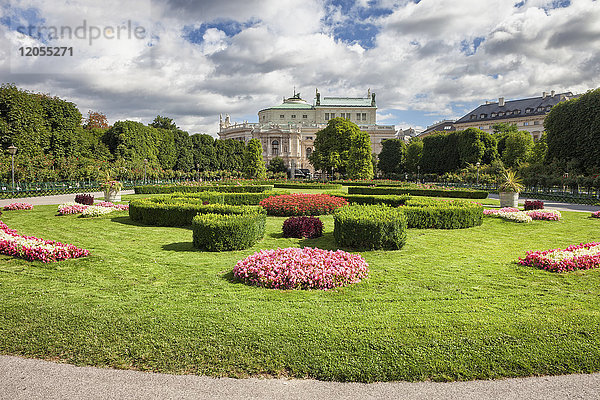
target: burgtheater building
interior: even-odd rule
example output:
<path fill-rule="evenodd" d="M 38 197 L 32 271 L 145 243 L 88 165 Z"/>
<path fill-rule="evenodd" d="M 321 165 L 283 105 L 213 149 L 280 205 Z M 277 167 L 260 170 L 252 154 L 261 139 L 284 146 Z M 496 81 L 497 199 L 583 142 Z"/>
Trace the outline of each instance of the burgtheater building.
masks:
<path fill-rule="evenodd" d="M 338 117 L 345 118 L 357 124 L 361 130 L 370 134 L 372 150 L 377 154 L 381 151 L 381 142 L 385 139 L 396 137 L 395 125 L 376 125 L 376 107 L 375 93 L 368 92 L 366 97 L 322 97 L 317 89 L 312 105 L 301 98 L 300 93 L 296 93 L 290 98 L 284 98 L 282 104 L 260 110 L 257 123 L 232 123 L 228 114 L 224 119 L 220 115 L 220 126 L 219 135 L 220 139 L 232 139 L 248 142 L 251 138 L 260 140 L 263 150 L 263 157 L 267 165 L 274 157 L 281 157 L 288 167 L 307 169 L 314 172 L 313 166 L 309 163 L 308 158 L 312 153 L 317 132 L 325 128 L 329 120 Z"/>

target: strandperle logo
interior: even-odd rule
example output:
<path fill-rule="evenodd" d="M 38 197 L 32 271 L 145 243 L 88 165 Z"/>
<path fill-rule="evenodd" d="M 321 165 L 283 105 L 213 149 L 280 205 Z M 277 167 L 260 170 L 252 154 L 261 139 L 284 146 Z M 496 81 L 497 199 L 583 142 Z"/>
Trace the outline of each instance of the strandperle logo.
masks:
<path fill-rule="evenodd" d="M 69 26 L 37 26 L 33 25 L 16 27 L 17 32 L 40 40 L 76 39 L 87 40 L 90 47 L 95 40 L 103 39 L 112 40 L 117 40 L 126 39 L 131 40 L 135 39 L 139 40 L 147 38 L 147 31 L 143 26 L 135 24 L 130 20 L 125 23 L 116 26 L 112 25 L 102 26 L 88 24 L 87 20 L 84 19 L 81 25 L 75 27 Z"/>

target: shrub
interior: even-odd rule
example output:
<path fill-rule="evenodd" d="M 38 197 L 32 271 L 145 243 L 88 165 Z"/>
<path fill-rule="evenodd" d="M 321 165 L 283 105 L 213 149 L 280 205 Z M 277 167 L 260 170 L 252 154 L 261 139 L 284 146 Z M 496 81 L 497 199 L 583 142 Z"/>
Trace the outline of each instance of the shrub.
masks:
<path fill-rule="evenodd" d="M 407 194 L 417 196 L 441 197 L 458 198 L 483 199 L 488 197 L 488 192 L 479 190 L 459 189 L 430 188 L 423 186 L 419 186 L 415 187 L 348 187 L 348 194 L 386 195 L 398 195 Z"/>
<path fill-rule="evenodd" d="M 341 184 L 325 183 L 312 182 L 308 183 L 296 182 L 280 182 L 278 183 L 273 183 L 275 188 L 300 189 L 324 189 L 328 190 L 339 189 L 343 186 Z"/>
<path fill-rule="evenodd" d="M 6 211 L 11 210 L 31 210 L 33 209 L 33 205 L 28 203 L 17 202 L 4 206 L 4 208 L 2 208 Z"/>
<path fill-rule="evenodd" d="M 194 247 L 208 251 L 227 251 L 244 249 L 249 247 L 263 238 L 265 229 L 266 219 L 266 214 L 263 209 L 256 207 L 237 207 L 241 209 L 236 211 L 236 213 L 226 214 L 209 213 L 196 215 L 192 220 L 193 242 Z"/>
<path fill-rule="evenodd" d="M 554 272 L 562 272 L 571 271 L 579 269 L 586 269 L 597 268 L 600 264 L 600 242 L 594 242 L 585 244 L 572 245 L 564 249 L 555 249 L 543 251 L 529 251 L 525 258 L 519 258 L 519 264 L 543 269 Z"/>
<path fill-rule="evenodd" d="M 94 201 L 94 196 L 93 196 L 89 194 L 77 194 L 75 197 L 75 203 L 86 205 L 93 205 Z"/>
<path fill-rule="evenodd" d="M 273 185 L 236 185 L 232 184 L 216 185 L 211 185 L 205 184 L 203 185 L 172 185 L 146 186 L 134 187 L 135 194 L 167 194 L 179 192 L 182 193 L 187 193 L 204 192 L 208 191 L 213 192 L 240 193 L 259 193 L 269 191 L 273 189 Z"/>
<path fill-rule="evenodd" d="M 282 227 L 283 232 L 283 236 L 287 238 L 291 237 L 298 238 L 316 238 L 322 236 L 323 232 L 323 223 L 319 218 L 310 216 L 302 216 L 300 217 L 291 217 L 285 220 Z"/>
<path fill-rule="evenodd" d="M 400 207 L 406 213 L 408 228 L 431 229 L 459 229 L 468 228 L 481 225 L 483 222 L 483 208 L 481 204 L 460 200 L 413 199 L 406 200 L 405 206 Z"/>
<path fill-rule="evenodd" d="M 255 193 L 227 193 L 211 192 L 189 193 L 175 193 L 170 196 L 173 198 L 185 199 L 186 202 L 193 202 L 201 204 L 218 204 L 241 205 L 258 205 L 262 199 L 277 195 L 284 194 L 286 193 L 282 191 L 275 192 L 271 190 L 267 192 Z"/>
<path fill-rule="evenodd" d="M 526 211 L 531 210 L 535 210 L 544 209 L 544 202 L 540 200 L 526 200 L 524 204 L 524 208 Z"/>
<path fill-rule="evenodd" d="M 406 240 L 407 219 L 402 209 L 381 205 L 352 205 L 338 209 L 334 215 L 334 238 L 338 246 L 360 249 L 386 249 L 393 250 L 402 248 Z"/>
<path fill-rule="evenodd" d="M 363 204 L 367 205 L 378 204 L 383 204 L 388 205 L 394 207 L 400 206 L 405 204 L 407 200 L 412 197 L 409 195 L 374 195 L 338 194 L 330 193 L 330 195 L 340 197 L 345 199 L 351 204 Z"/>
<path fill-rule="evenodd" d="M 268 215 L 281 216 L 316 215 L 328 214 L 339 208 L 349 203 L 342 198 L 324 194 L 289 194 L 270 197 L 262 200 L 259 204 L 267 210 Z"/>
<path fill-rule="evenodd" d="M 307 247 L 305 248 L 289 248 L 269 250 L 262 250 L 238 262 L 233 269 L 233 274 L 236 279 L 251 285 L 276 289 L 320 289 L 325 290 L 356 283 L 368 277 L 368 265 L 362 256 L 345 252 L 340 250 L 331 251 Z"/>

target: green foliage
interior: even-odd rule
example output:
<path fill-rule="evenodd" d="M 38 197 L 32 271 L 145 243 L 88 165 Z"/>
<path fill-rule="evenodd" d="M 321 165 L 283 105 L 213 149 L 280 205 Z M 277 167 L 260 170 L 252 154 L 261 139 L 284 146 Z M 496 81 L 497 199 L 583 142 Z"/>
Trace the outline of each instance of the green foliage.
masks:
<path fill-rule="evenodd" d="M 445 197 L 454 198 L 486 199 L 488 195 L 488 192 L 479 190 L 465 189 L 456 190 L 436 189 L 432 189 L 417 187 L 348 187 L 348 194 L 381 195 L 400 195 L 409 194 L 415 196 Z"/>
<path fill-rule="evenodd" d="M 512 170 L 506 170 L 503 174 L 501 183 L 497 189 L 501 192 L 520 192 L 524 190 L 524 187 L 522 183 L 522 179 L 518 176 L 516 172 Z"/>
<path fill-rule="evenodd" d="M 358 249 L 365 249 L 369 250 L 378 249 L 394 250 L 402 248 L 406 241 L 407 220 L 401 208 L 395 208 L 382 205 L 348 205 L 337 210 L 334 214 L 334 236 L 337 246 Z"/>
<path fill-rule="evenodd" d="M 409 195 L 369 195 L 334 193 L 329 193 L 330 195 L 335 196 L 341 197 L 347 200 L 350 204 L 354 204 L 371 205 L 378 204 L 387 205 L 393 207 L 397 207 L 405 204 L 407 200 L 412 197 Z"/>
<path fill-rule="evenodd" d="M 245 145 L 242 141 L 231 139 L 221 140 L 219 139 L 215 141 L 215 165 L 213 169 L 236 171 L 234 170 L 243 171 L 244 159 Z"/>
<path fill-rule="evenodd" d="M 408 172 L 417 173 L 417 166 L 419 166 L 421 162 L 423 150 L 423 143 L 422 139 L 418 138 L 412 138 L 408 146 L 407 146 L 405 162 L 405 167 Z"/>
<path fill-rule="evenodd" d="M 299 189 L 321 189 L 330 190 L 339 189 L 343 186 L 340 184 L 327 183 L 311 182 L 303 183 L 305 182 L 280 182 L 272 184 L 276 188 Z"/>
<path fill-rule="evenodd" d="M 497 140 L 491 135 L 483 131 L 476 128 L 469 128 L 465 130 L 456 132 L 458 136 L 459 157 L 461 166 L 463 167 L 469 164 L 477 164 L 475 163 L 489 164 L 495 160 L 498 156 L 497 149 Z"/>
<path fill-rule="evenodd" d="M 219 252 L 245 249 L 253 245 L 264 237 L 266 218 L 266 212 L 261 208 L 255 208 L 251 209 L 245 208 L 238 213 L 224 214 L 211 213 L 201 214 L 194 217 L 192 221 L 193 241 L 194 247 L 207 251 Z"/>
<path fill-rule="evenodd" d="M 446 201 L 442 201 L 431 199 L 417 199 L 413 198 L 406 201 L 406 205 L 402 207 L 406 215 L 408 226 L 409 228 L 428 229 L 458 229 L 469 228 L 481 225 L 483 222 L 483 206 L 479 204 L 469 202 L 462 200 Z"/>
<path fill-rule="evenodd" d="M 532 148 L 534 147 L 533 139 L 530 133 L 526 131 L 510 132 L 505 138 L 505 147 L 502 153 L 502 161 L 504 162 L 505 166 L 511 168 L 520 166 L 529 160 Z"/>
<path fill-rule="evenodd" d="M 208 184 L 204 185 L 150 185 L 134 187 L 135 194 L 164 194 L 180 192 L 181 193 L 189 193 L 210 191 L 215 192 L 242 193 L 257 193 L 269 191 L 273 189 L 273 185 L 213 185 Z"/>
<path fill-rule="evenodd" d="M 548 134 L 544 133 L 541 138 L 534 142 L 534 145 L 531 151 L 530 155 L 529 162 L 533 164 L 541 164 L 545 161 L 548 149 L 547 140 L 547 135 Z"/>
<path fill-rule="evenodd" d="M 460 157 L 458 149 L 458 132 L 452 132 L 450 133 L 439 133 L 423 138 L 423 149 L 421 161 L 422 172 L 437 173 L 442 173 L 458 169 L 460 165 Z"/>
<path fill-rule="evenodd" d="M 369 179 L 373 178 L 373 168 L 371 142 L 369 134 L 363 131 L 358 131 L 353 134 L 351 138 L 351 145 L 349 153 L 349 159 L 347 169 L 347 177 L 350 179 Z"/>
<path fill-rule="evenodd" d="M 277 156 L 277 157 L 272 158 L 267 167 L 267 170 L 275 174 L 280 173 L 286 173 L 286 175 L 288 171 L 288 167 L 285 164 L 284 160 L 280 157 Z"/>
<path fill-rule="evenodd" d="M 397 139 L 387 139 L 382 142 L 382 149 L 378 156 L 378 168 L 382 171 L 384 175 L 397 174 L 403 173 L 405 169 L 405 160 L 407 151 L 407 147 L 403 140 Z"/>
<path fill-rule="evenodd" d="M 266 170 L 265 165 L 262 154 L 263 152 L 262 145 L 258 139 L 251 139 L 246 146 L 244 154 L 244 164 L 243 169 L 245 177 L 249 179 L 266 179 Z"/>
<path fill-rule="evenodd" d="M 190 136 L 191 146 L 192 144 L 193 168 L 202 171 L 206 171 L 214 169 L 218 169 L 218 163 L 216 157 L 215 139 L 211 136 L 206 134 L 196 134 Z"/>
<path fill-rule="evenodd" d="M 494 132 L 494 134 L 498 134 L 503 135 L 511 133 L 515 133 L 519 130 L 516 124 L 502 123 L 497 123 L 491 126 Z"/>
<path fill-rule="evenodd" d="M 547 135 L 548 152 L 547 157 L 548 162 L 555 160 L 564 164 L 572 164 L 577 171 L 597 174 L 600 169 L 600 88 L 587 93 L 576 99 L 565 101 L 554 106 L 543 122 Z"/>

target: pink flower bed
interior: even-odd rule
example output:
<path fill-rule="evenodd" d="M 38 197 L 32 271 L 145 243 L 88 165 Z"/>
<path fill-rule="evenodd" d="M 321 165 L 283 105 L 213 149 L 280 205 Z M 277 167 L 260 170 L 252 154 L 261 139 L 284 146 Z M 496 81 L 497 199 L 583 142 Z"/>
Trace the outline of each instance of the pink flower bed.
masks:
<path fill-rule="evenodd" d="M 600 218 L 600 211 L 596 211 L 598 212 L 593 212 L 591 215 L 591 217 L 596 218 Z"/>
<path fill-rule="evenodd" d="M 36 237 L 19 235 L 16 230 L 8 228 L 9 227 L 0 220 L 0 253 L 11 256 L 22 258 L 30 261 L 55 262 L 72 258 L 77 258 L 89 255 L 89 251 L 84 249 L 80 249 L 73 245 L 69 244 L 64 244 L 56 241 L 40 239 Z"/>
<path fill-rule="evenodd" d="M 106 207 L 115 208 L 116 210 L 120 210 L 124 211 L 129 210 L 129 205 L 125 204 L 115 204 L 111 202 L 103 201 L 99 202 L 98 205 L 102 207 Z"/>
<path fill-rule="evenodd" d="M 505 208 L 497 209 L 484 209 L 483 212 L 484 215 L 488 215 L 495 216 L 496 214 L 503 213 L 512 212 L 516 212 L 521 211 L 517 208 L 511 207 L 503 207 Z"/>
<path fill-rule="evenodd" d="M 526 214 L 530 216 L 533 220 L 538 220 L 557 221 L 561 219 L 561 214 L 559 211 L 555 210 L 532 210 L 530 211 L 525 211 Z"/>
<path fill-rule="evenodd" d="M 58 211 L 59 215 L 67 215 L 80 213 L 88 207 L 87 205 L 79 204 L 63 204 L 58 206 Z"/>
<path fill-rule="evenodd" d="M 17 203 L 12 203 L 3 207 L 4 210 L 31 210 L 33 209 L 33 205 L 28 203 L 24 203 L 16 202 Z"/>
<path fill-rule="evenodd" d="M 573 271 L 579 269 L 585 269 L 597 268 L 600 264 L 600 242 L 594 242 L 585 244 L 572 245 L 564 249 L 555 249 L 543 251 L 529 251 L 525 258 L 519 258 L 519 264 L 538 268 L 554 272 L 562 272 Z"/>
<path fill-rule="evenodd" d="M 234 277 L 248 284 L 267 288 L 280 289 L 317 289 L 326 290 L 341 286 L 350 285 L 368 277 L 368 265 L 362 256 L 345 252 L 341 250 L 333 251 L 307 247 L 305 248 L 290 248 L 266 250 L 262 250 L 242 260 L 238 261 L 233 270 Z"/>

